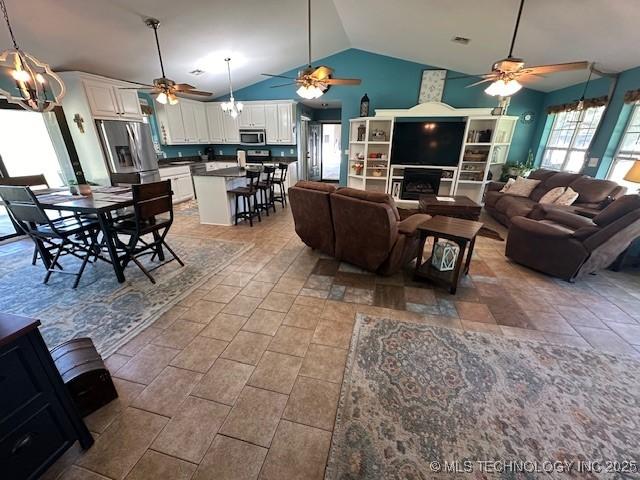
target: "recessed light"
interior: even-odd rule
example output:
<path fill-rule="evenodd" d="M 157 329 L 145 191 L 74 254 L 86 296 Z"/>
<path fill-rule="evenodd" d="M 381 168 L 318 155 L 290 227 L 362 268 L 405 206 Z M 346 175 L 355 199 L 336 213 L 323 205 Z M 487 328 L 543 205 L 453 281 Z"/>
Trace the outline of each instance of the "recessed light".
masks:
<path fill-rule="evenodd" d="M 205 71 L 200 69 L 196 69 L 189 72 L 190 74 L 195 76 L 199 76 L 205 73 Z"/>
<path fill-rule="evenodd" d="M 458 36 L 456 36 L 451 39 L 452 42 L 462 44 L 460 45 L 465 45 L 469 44 L 471 40 L 469 38 Z"/>

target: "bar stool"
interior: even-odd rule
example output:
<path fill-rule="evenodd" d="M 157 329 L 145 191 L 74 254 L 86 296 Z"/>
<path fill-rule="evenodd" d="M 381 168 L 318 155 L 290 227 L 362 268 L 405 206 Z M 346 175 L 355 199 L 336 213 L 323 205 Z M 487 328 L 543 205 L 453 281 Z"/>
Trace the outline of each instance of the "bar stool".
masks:
<path fill-rule="evenodd" d="M 276 200 L 280 202 L 283 208 L 287 205 L 286 190 L 285 186 L 289 165 L 284 163 L 279 163 L 278 167 L 279 171 L 279 175 L 274 177 L 273 182 L 274 186 L 273 188 L 274 194 L 272 198 L 275 204 Z M 275 196 L 275 185 L 278 185 L 280 194 Z M 275 206 L 274 209 L 275 212 Z"/>
<path fill-rule="evenodd" d="M 248 170 L 246 172 L 247 185 L 243 187 L 238 187 L 227 191 L 235 195 L 235 225 L 238 225 L 238 219 L 242 219 L 249 220 L 250 226 L 253 227 L 253 218 L 257 216 L 259 221 L 261 222 L 260 210 L 258 206 L 258 201 L 257 197 L 258 189 L 258 184 L 260 177 L 260 171 Z M 243 211 L 239 212 L 239 200 L 240 196 L 243 200 Z M 253 198 L 253 208 L 251 202 L 251 198 Z"/>
<path fill-rule="evenodd" d="M 274 195 L 274 179 L 276 167 L 272 166 L 266 166 L 263 168 L 263 172 L 266 176 L 266 180 L 258 182 L 258 188 L 260 192 L 261 203 L 257 206 L 259 210 L 265 210 L 268 217 L 269 215 L 269 209 L 273 208 L 274 213 L 276 212 L 275 203 L 273 199 Z"/>

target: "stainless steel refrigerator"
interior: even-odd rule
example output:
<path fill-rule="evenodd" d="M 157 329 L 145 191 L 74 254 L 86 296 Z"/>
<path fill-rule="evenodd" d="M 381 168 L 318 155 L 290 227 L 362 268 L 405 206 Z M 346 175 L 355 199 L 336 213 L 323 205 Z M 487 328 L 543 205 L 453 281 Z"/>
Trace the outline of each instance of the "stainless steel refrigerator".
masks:
<path fill-rule="evenodd" d="M 154 147 L 149 124 L 141 122 L 130 122 L 115 120 L 97 120 L 96 123 L 107 162 L 108 170 L 112 173 L 139 173 L 141 183 L 150 183 L 160 180 L 157 156 Z"/>

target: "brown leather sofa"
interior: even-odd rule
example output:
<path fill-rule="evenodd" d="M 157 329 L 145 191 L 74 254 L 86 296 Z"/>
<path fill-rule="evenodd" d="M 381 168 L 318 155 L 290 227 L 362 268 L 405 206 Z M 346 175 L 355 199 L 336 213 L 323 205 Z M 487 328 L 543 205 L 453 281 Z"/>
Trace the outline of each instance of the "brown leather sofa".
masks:
<path fill-rule="evenodd" d="M 306 245 L 372 272 L 390 276 L 416 257 L 419 238 L 417 227 L 431 216 L 422 214 L 413 215 L 402 221 L 393 200 L 389 195 L 348 188 L 336 189 L 330 185 L 314 182 L 299 182 L 288 190 L 296 231 Z"/>
<path fill-rule="evenodd" d="M 545 273 L 570 281 L 603 268 L 609 267 L 630 245 L 635 239 L 640 238 L 640 195 L 626 195 L 615 200 L 591 219 L 574 213 L 545 205 L 539 205 L 529 214 L 529 218 L 522 216 L 512 217 L 506 248 L 506 256 L 518 263 Z"/>
<path fill-rule="evenodd" d="M 556 187 L 570 187 L 580 195 L 574 204 L 566 207 L 560 206 L 553 207 L 567 211 L 579 212 L 583 215 L 592 217 L 596 215 L 607 205 L 608 199 L 616 199 L 626 194 L 626 188 L 619 185 L 613 181 L 597 179 L 580 174 L 540 169 L 532 172 L 527 178 L 540 180 L 540 184 L 535 188 L 529 197 L 516 196 L 499 192 L 506 183 L 500 182 L 488 183 L 484 207 L 489 214 L 503 224 L 509 226 L 513 217 L 520 216 L 526 216 L 533 211 L 544 194 Z"/>

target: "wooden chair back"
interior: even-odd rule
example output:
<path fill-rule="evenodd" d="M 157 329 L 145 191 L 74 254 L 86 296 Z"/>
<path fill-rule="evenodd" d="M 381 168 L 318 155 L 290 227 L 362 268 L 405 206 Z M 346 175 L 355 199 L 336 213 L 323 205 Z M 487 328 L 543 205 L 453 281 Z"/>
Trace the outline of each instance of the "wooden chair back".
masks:
<path fill-rule="evenodd" d="M 30 224 L 51 224 L 50 220 L 37 200 L 30 188 L 25 186 L 16 186 L 0 185 L 0 197 L 5 205 L 7 210 L 16 224 L 27 233 L 31 230 Z"/>
<path fill-rule="evenodd" d="M 10 177 L 0 178 L 0 185 L 16 186 L 31 187 L 40 187 L 49 188 L 49 185 L 44 175 L 42 174 L 36 174 L 38 175 L 33 175 Z"/>
<path fill-rule="evenodd" d="M 140 173 L 111 173 L 110 176 L 111 184 L 114 186 L 119 186 L 123 185 L 125 186 L 139 184 L 141 183 L 140 178 Z"/>
<path fill-rule="evenodd" d="M 265 182 L 267 186 L 271 186 L 273 184 L 276 168 L 275 166 L 265 166 L 263 170 L 263 172 L 265 175 Z"/>
<path fill-rule="evenodd" d="M 143 223 L 147 223 L 158 215 L 165 213 L 169 213 L 171 222 L 173 218 L 173 211 L 171 183 L 169 179 L 164 181 L 144 184 L 136 184 L 132 185 L 132 189 L 135 217 L 138 229 L 141 229 Z"/>
<path fill-rule="evenodd" d="M 247 187 L 252 191 L 256 190 L 261 174 L 262 173 L 258 170 L 246 170 Z"/>
<path fill-rule="evenodd" d="M 279 182 L 283 183 L 286 181 L 289 165 L 284 163 L 279 163 L 278 167 L 280 172 L 279 178 Z"/>

